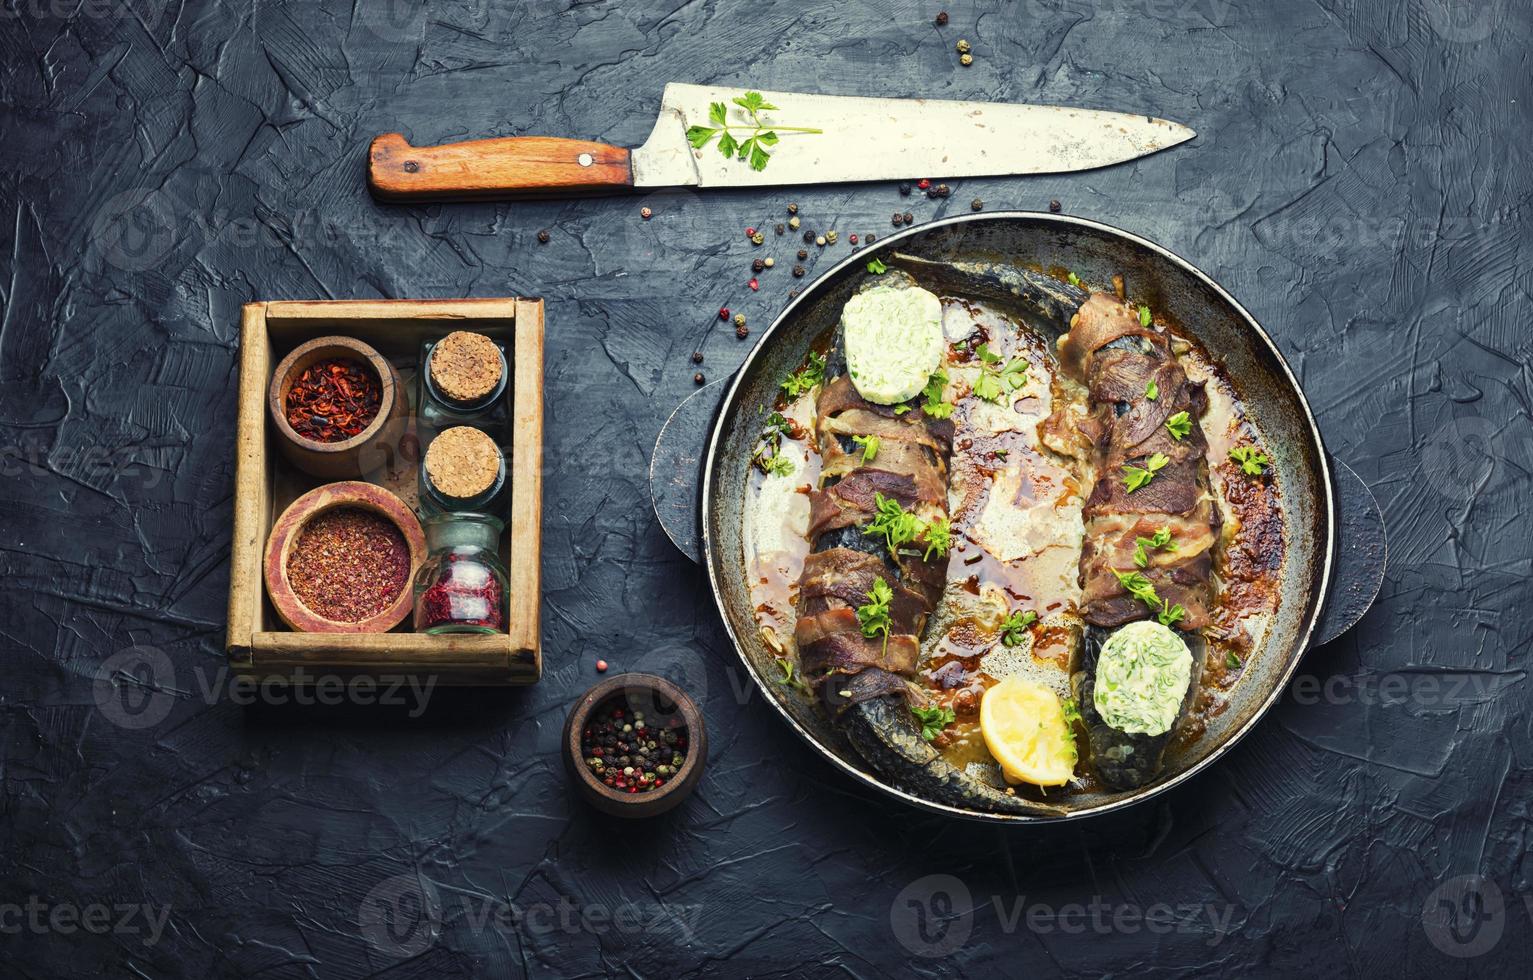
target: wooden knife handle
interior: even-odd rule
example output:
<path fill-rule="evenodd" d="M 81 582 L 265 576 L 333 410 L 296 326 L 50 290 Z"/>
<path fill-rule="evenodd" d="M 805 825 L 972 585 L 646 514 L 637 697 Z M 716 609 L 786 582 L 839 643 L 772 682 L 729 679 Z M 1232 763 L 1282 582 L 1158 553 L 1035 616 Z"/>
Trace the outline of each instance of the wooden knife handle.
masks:
<path fill-rule="evenodd" d="M 633 180 L 628 149 L 595 142 L 535 136 L 484 139 L 431 147 L 412 147 L 401 134 L 393 133 L 376 137 L 370 146 L 368 184 L 375 198 L 388 201 L 477 200 L 611 192 L 632 186 Z"/>

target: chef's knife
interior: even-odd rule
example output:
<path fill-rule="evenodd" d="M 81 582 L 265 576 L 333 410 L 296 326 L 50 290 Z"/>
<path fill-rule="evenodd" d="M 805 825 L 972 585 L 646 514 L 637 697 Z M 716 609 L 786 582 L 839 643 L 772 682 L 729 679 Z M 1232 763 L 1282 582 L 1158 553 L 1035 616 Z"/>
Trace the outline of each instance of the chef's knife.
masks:
<path fill-rule="evenodd" d="M 746 95 L 743 89 L 672 83 L 665 86 L 659 116 L 648 140 L 634 151 L 597 142 L 534 136 L 485 139 L 431 147 L 413 147 L 398 133 L 376 137 L 370 149 L 369 185 L 377 198 L 393 201 L 508 198 L 669 187 L 747 187 L 929 177 L 993 176 L 1085 170 L 1142 157 L 1193 138 L 1194 131 L 1164 119 L 1099 110 L 1006 103 L 894 99 L 760 92 L 767 108 L 755 114 L 733 101 Z M 771 156 L 759 170 L 750 160 L 719 153 L 719 133 L 699 148 L 692 143 L 705 135 L 692 127 L 719 129 L 719 104 L 724 107 L 723 121 L 732 139 L 741 143 L 755 134 L 758 120 L 778 138 L 759 147 Z"/>

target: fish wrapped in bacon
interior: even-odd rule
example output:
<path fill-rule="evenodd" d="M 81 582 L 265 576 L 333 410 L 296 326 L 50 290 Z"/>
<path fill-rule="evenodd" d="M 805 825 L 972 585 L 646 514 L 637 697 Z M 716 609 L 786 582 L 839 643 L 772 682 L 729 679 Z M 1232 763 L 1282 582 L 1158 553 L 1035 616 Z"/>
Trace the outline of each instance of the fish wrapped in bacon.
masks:
<path fill-rule="evenodd" d="M 1082 305 L 1058 346 L 1063 370 L 1087 387 L 1088 415 L 1076 425 L 1096 477 L 1082 512 L 1086 532 L 1080 561 L 1081 611 L 1086 627 L 1080 668 L 1071 679 L 1089 734 L 1093 764 L 1104 783 L 1115 789 L 1140 786 L 1157 776 L 1165 748 L 1191 698 L 1197 670 L 1176 695 L 1181 707 L 1165 731 L 1126 731 L 1099 711 L 1098 662 L 1110 631 L 1148 618 L 1177 631 L 1196 662 L 1201 662 L 1203 643 L 1198 631 L 1209 624 L 1212 599 L 1212 547 L 1219 534 L 1220 520 L 1209 481 L 1206 440 L 1198 423 L 1208 404 L 1202 385 L 1188 380 L 1164 333 L 1142 322 L 1138 313 L 1114 297 L 1096 293 Z"/>

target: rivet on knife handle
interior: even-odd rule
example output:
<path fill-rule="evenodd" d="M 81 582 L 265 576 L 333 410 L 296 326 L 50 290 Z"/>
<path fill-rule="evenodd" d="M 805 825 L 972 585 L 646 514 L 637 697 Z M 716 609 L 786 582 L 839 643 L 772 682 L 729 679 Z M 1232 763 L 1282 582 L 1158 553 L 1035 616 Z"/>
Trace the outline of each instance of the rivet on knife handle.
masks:
<path fill-rule="evenodd" d="M 430 147 L 412 147 L 401 134 L 391 133 L 374 138 L 369 153 L 368 182 L 373 195 L 381 200 L 400 202 L 446 200 L 498 199 L 556 194 L 612 192 L 633 186 L 629 149 L 594 142 L 550 137 L 511 137 L 476 140 Z"/>

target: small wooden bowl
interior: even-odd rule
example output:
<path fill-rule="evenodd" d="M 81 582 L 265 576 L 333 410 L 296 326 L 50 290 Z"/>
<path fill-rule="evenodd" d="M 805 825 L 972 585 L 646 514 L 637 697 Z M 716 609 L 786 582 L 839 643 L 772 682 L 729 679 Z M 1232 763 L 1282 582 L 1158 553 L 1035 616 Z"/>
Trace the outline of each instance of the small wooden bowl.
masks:
<path fill-rule="evenodd" d="M 323 633 L 382 633 L 394 628 L 413 611 L 413 581 L 426 555 L 426 542 L 420 523 L 408 506 L 394 494 L 383 487 L 361 482 L 346 481 L 324 485 L 304 494 L 287 507 L 275 523 L 267 541 L 264 562 L 264 576 L 268 595 L 277 614 L 292 630 Z M 399 596 L 381 612 L 359 622 L 343 622 L 323 617 L 304 604 L 292 589 L 287 577 L 287 565 L 291 549 L 310 520 L 323 513 L 342 507 L 354 507 L 377 514 L 397 527 L 404 537 L 410 553 L 410 569 Z"/>
<path fill-rule="evenodd" d="M 313 339 L 297 347 L 280 362 L 273 374 L 268 391 L 269 414 L 280 436 L 278 443 L 285 458 L 303 472 L 324 480 L 354 479 L 363 475 L 362 454 L 376 440 L 400 427 L 390 424 L 407 415 L 409 405 L 400 376 L 392 364 L 370 345 L 350 337 L 327 336 Z M 291 387 L 302 372 L 318 362 L 333 358 L 361 361 L 375 371 L 380 383 L 380 404 L 377 416 L 356 436 L 338 442 L 323 442 L 301 435 L 292 428 L 286 417 L 286 400 Z"/>
<path fill-rule="evenodd" d="M 706 764 L 707 740 L 703 717 L 693 701 L 677 686 L 660 677 L 638 672 L 616 676 L 596 684 L 579 699 L 568 715 L 564 729 L 562 745 L 567 769 L 580 795 L 603 813 L 626 818 L 648 817 L 664 813 L 681 803 L 694 789 Z M 581 735 L 597 708 L 616 698 L 626 698 L 629 704 L 651 712 L 679 714 L 688 738 L 687 754 L 680 771 L 658 789 L 632 794 L 613 789 L 598 780 L 586 765 L 581 750 Z"/>

